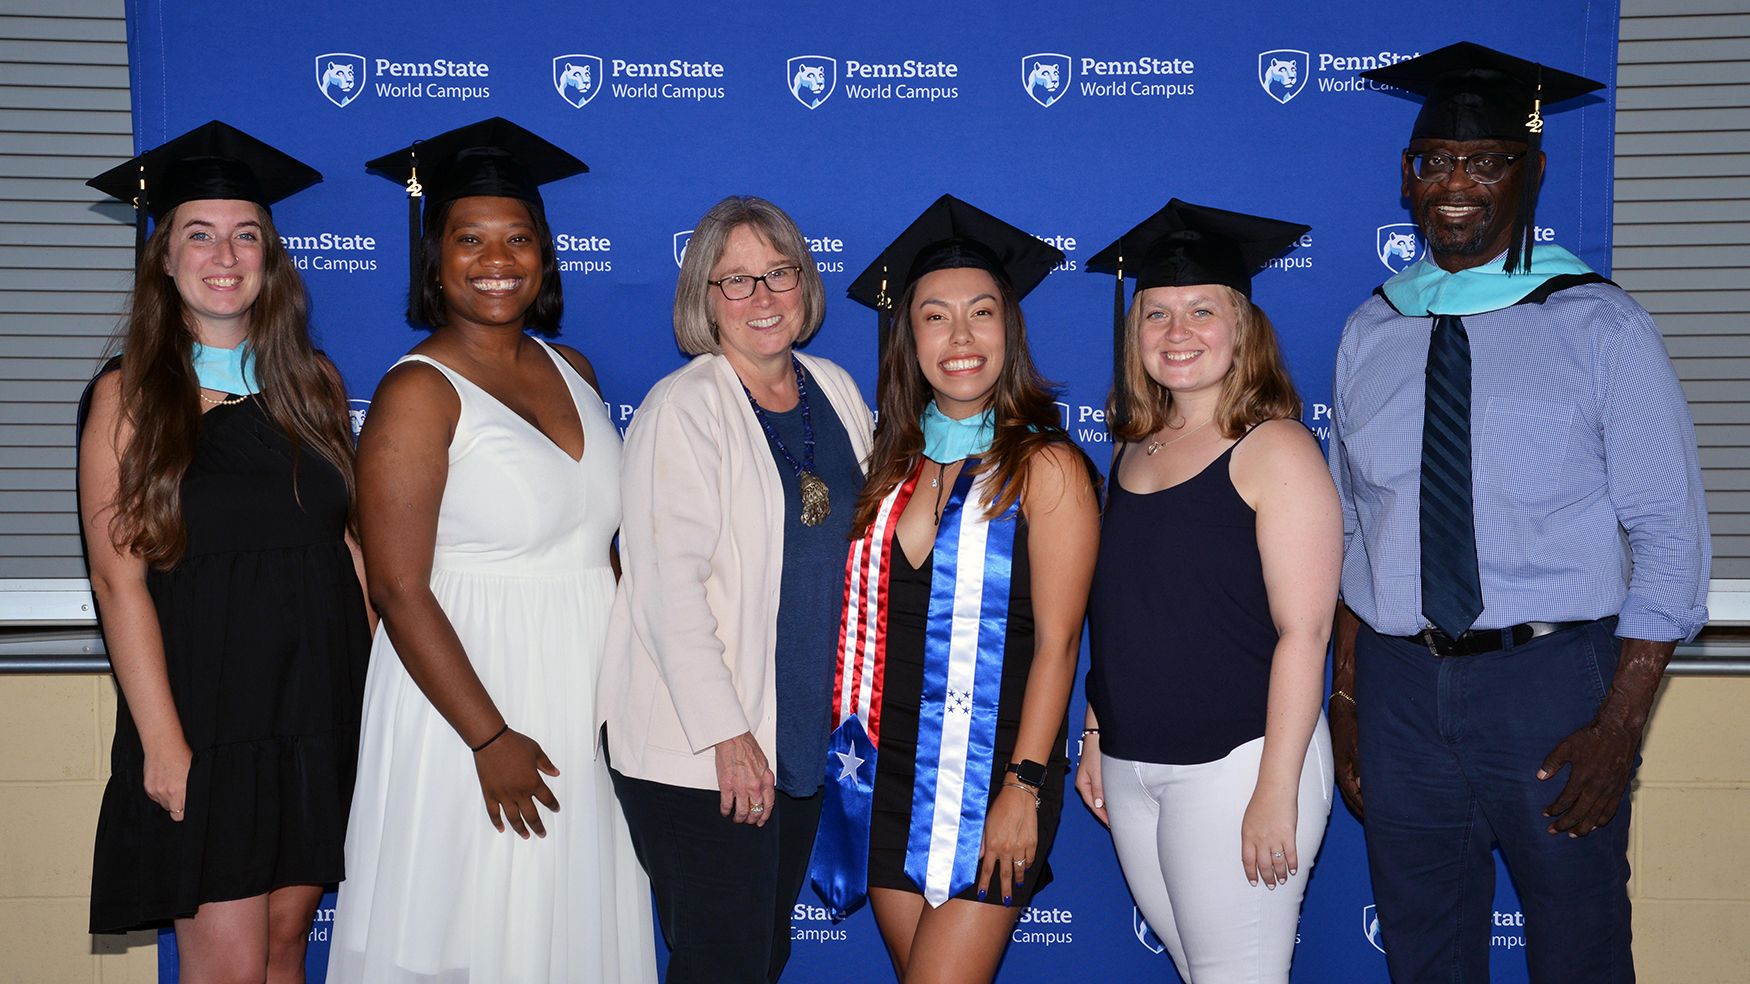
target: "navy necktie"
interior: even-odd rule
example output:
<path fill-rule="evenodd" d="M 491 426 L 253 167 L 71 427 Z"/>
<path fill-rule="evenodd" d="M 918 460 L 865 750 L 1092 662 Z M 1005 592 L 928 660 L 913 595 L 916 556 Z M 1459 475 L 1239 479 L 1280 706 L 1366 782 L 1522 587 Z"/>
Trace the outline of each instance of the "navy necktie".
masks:
<path fill-rule="evenodd" d="M 1459 316 L 1441 315 L 1435 317 L 1426 370 L 1426 399 L 1420 484 L 1421 587 L 1423 615 L 1446 635 L 1455 638 L 1471 627 L 1483 608 L 1474 525 L 1471 442 L 1471 363 L 1468 337 Z"/>

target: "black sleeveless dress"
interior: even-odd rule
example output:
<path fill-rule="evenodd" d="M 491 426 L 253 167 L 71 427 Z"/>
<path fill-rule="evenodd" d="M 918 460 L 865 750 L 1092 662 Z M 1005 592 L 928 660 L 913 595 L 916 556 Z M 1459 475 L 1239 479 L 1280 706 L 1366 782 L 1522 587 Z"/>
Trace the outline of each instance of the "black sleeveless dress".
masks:
<path fill-rule="evenodd" d="M 924 652 L 934 559 L 926 558 L 921 568 L 913 568 L 896 535 L 890 547 L 888 635 L 882 697 L 880 743 L 872 808 L 868 885 L 922 894 L 904 870 L 911 820 L 916 751 L 924 673 Z M 1028 527 L 1024 517 L 1017 521 L 992 770 L 989 780 L 987 805 L 996 801 L 1017 740 L 1025 692 L 1035 648 L 1028 548 Z M 1067 772 L 1067 715 L 1053 746 L 1038 812 L 1038 844 L 1024 884 L 1011 897 L 1013 906 L 1023 906 L 1054 877 L 1047 861 L 1062 811 L 1064 782 Z M 985 903 L 1003 905 L 999 873 L 993 869 Z M 978 886 L 974 885 L 954 897 L 977 901 Z"/>
<path fill-rule="evenodd" d="M 188 547 L 174 568 L 148 571 L 148 585 L 161 627 L 171 692 L 193 758 L 187 782 L 185 819 L 179 823 L 143 792 L 144 749 L 124 697 L 119 704 L 111 768 L 98 822 L 93 873 L 90 932 L 111 933 L 162 925 L 194 914 L 200 904 L 252 897 L 291 884 L 329 884 L 343 878 L 342 848 L 355 771 L 363 689 L 370 642 L 361 589 L 344 538 L 348 497 L 341 473 L 308 447 L 294 458 L 291 441 L 271 423 L 257 397 L 204 413 L 195 455 L 180 487 Z"/>

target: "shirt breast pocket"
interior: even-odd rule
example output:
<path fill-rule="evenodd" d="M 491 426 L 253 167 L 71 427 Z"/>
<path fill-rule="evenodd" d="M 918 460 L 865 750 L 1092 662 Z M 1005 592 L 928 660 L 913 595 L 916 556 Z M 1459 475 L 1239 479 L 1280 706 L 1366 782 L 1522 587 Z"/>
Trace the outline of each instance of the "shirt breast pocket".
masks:
<path fill-rule="evenodd" d="M 1558 487 L 1565 465 L 1574 413 L 1574 406 L 1551 401 L 1514 397 L 1491 397 L 1488 402 L 1479 446 L 1477 486 L 1498 492 L 1511 501 L 1536 501 L 1546 498 Z"/>

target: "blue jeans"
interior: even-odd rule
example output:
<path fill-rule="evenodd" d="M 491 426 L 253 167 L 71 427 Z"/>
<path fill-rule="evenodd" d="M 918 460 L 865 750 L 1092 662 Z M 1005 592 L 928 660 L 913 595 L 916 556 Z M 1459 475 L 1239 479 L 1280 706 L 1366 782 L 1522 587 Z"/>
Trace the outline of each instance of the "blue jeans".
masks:
<path fill-rule="evenodd" d="M 1563 738 L 1593 720 L 1615 670 L 1622 643 L 1613 634 L 1615 619 L 1607 619 L 1490 653 L 1466 657 L 1435 657 L 1425 646 L 1379 635 L 1363 623 L 1355 645 L 1361 788 L 1372 883 L 1388 968 L 1395 984 L 1471 984 L 1488 981 L 1495 871 L 1491 848 L 1497 843 L 1523 906 L 1529 978 L 1534 983 L 1631 984 L 1634 980 L 1627 881 L 1628 795 L 1610 824 L 1580 838 L 1550 833 L 1542 811 L 1557 798 L 1570 773 L 1567 766 L 1546 782 L 1535 778 L 1544 758 Z"/>

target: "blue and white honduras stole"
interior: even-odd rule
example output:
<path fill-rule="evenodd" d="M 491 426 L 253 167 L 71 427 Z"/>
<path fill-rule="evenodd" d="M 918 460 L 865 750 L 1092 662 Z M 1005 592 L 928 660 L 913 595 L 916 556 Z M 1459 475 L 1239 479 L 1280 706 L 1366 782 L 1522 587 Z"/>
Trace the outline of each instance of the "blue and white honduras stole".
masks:
<path fill-rule="evenodd" d="M 938 906 L 976 881 L 993 759 L 1018 505 L 988 521 L 980 504 L 992 475 L 973 476 L 978 459 L 968 459 L 944 509 L 932 555 L 932 588 L 925 643 L 925 664 L 906 872 L 933 906 Z M 810 880 L 835 920 L 845 918 L 866 900 L 869 839 L 886 653 L 889 565 L 894 526 L 918 483 L 921 467 L 887 496 L 865 536 L 853 545 L 847 564 L 847 579 L 823 809 Z"/>
<path fill-rule="evenodd" d="M 931 906 L 938 906 L 976 882 L 993 762 L 1019 502 L 994 519 L 986 518 L 982 505 L 988 485 L 997 480 L 994 470 L 972 477 L 978 459 L 968 459 L 944 508 L 935 544 L 911 819 L 905 870 Z"/>

